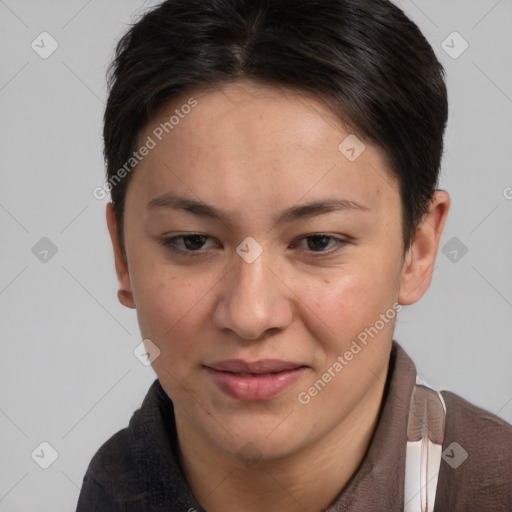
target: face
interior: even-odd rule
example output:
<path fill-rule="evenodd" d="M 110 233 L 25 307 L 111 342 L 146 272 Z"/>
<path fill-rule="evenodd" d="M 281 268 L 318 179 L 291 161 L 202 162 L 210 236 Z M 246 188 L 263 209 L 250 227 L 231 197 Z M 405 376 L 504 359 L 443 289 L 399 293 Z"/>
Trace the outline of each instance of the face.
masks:
<path fill-rule="evenodd" d="M 235 455 L 250 444 L 262 457 L 279 457 L 299 452 L 335 431 L 348 418 L 357 422 L 358 409 L 384 385 L 399 295 L 404 276 L 400 196 L 397 182 L 385 165 L 382 151 L 365 140 L 365 150 L 346 139 L 350 134 L 323 104 L 306 95 L 239 81 L 214 91 L 187 94 L 162 108 L 139 136 L 140 147 L 151 138 L 155 143 L 131 176 L 125 202 L 126 272 L 118 266 L 120 280 L 129 297 L 124 303 L 136 308 L 142 337 L 157 346 L 161 353 L 151 364 L 174 405 L 177 423 L 188 427 L 217 449 Z M 182 114 L 168 134 L 160 127 L 178 110 Z M 182 108 L 192 96 L 197 102 L 193 108 Z"/>

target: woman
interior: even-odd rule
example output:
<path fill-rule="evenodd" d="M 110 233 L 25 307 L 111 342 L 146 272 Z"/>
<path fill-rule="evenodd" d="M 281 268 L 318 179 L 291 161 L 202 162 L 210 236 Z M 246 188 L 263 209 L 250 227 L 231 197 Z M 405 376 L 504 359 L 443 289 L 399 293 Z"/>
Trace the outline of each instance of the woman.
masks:
<path fill-rule="evenodd" d="M 111 437 L 96 453 L 85 475 L 77 511 L 229 511 L 511 510 L 512 426 L 449 392 L 437 393 L 419 382 L 412 361 L 392 337 L 400 307 L 417 302 L 428 288 L 451 198 L 437 187 L 448 108 L 442 65 L 417 27 L 388 0 L 168 0 L 144 15 L 120 41 L 111 71 L 104 130 L 107 182 L 97 193 L 112 193 L 106 210 L 123 305 L 136 309 L 146 357 L 158 376 L 129 426 Z"/>

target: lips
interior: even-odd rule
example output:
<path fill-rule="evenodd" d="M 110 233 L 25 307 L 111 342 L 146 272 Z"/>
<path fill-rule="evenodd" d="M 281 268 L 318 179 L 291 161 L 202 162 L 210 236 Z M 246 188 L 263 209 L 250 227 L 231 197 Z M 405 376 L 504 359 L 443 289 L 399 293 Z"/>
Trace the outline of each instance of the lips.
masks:
<path fill-rule="evenodd" d="M 296 363 L 273 359 L 266 359 L 250 363 L 239 359 L 215 362 L 207 366 L 215 370 L 233 373 L 239 373 L 260 375 L 263 374 L 284 372 L 304 366 Z"/>
<path fill-rule="evenodd" d="M 233 398 L 244 401 L 256 401 L 267 400 L 276 396 L 297 381 L 306 370 L 307 366 L 292 362 L 273 359 L 268 359 L 250 362 L 238 359 L 214 362 L 204 367 L 207 372 L 221 391 Z"/>

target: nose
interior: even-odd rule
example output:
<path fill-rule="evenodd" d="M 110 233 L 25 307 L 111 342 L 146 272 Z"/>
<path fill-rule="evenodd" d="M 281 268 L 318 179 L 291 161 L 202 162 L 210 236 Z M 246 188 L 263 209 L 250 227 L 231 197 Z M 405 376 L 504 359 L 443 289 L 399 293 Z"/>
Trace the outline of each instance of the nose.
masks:
<path fill-rule="evenodd" d="M 220 297 L 216 305 L 214 313 L 214 322 L 216 327 L 220 329 L 228 329 L 234 332 L 239 338 L 247 340 L 256 340 L 264 337 L 267 331 L 286 328 L 291 322 L 293 317 L 293 293 L 284 282 L 283 275 L 275 261 L 271 261 L 271 257 L 264 251 L 257 259 L 249 263 L 236 254 L 233 260 L 233 266 L 221 283 Z"/>

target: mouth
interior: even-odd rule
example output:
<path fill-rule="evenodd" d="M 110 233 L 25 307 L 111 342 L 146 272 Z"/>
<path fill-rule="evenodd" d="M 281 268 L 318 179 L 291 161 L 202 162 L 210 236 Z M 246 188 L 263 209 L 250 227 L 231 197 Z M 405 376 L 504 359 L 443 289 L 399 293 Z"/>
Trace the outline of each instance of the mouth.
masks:
<path fill-rule="evenodd" d="M 276 396 L 295 383 L 309 366 L 287 361 L 266 359 L 250 363 L 242 360 L 229 360 L 216 362 L 203 366 L 219 389 L 232 398 L 243 401 L 257 401 L 268 400 Z"/>

